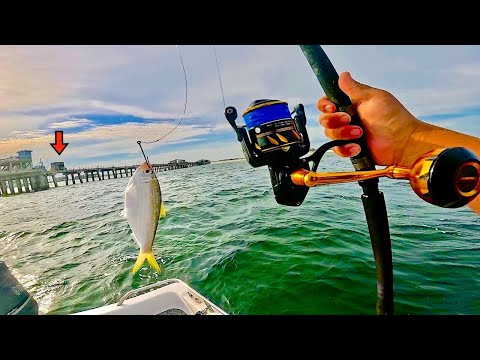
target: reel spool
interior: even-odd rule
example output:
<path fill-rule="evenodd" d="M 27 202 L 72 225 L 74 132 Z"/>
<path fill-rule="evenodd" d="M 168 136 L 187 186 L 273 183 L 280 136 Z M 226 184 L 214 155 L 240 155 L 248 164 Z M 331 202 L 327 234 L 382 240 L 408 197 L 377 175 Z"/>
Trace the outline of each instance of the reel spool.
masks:
<path fill-rule="evenodd" d="M 279 158 L 281 162 L 298 159 L 298 157 L 304 154 L 306 148 L 303 139 L 303 134 L 300 132 L 291 116 L 287 103 L 277 100 L 271 100 L 265 99 L 252 102 L 248 108 L 243 112 L 243 117 L 254 149 L 259 156 L 271 152 L 275 152 L 280 150 L 287 154 L 286 158 L 283 153 Z M 275 155 L 270 158 L 275 159 Z"/>
<path fill-rule="evenodd" d="M 303 106 L 301 105 L 297 106 L 291 114 L 287 103 L 279 100 L 262 99 L 252 102 L 244 112 L 243 116 L 246 126 L 238 127 L 235 123 L 237 116 L 237 110 L 233 107 L 227 107 L 225 111 L 225 116 L 237 134 L 237 138 L 242 144 L 247 161 L 254 167 L 269 165 L 273 166 L 292 163 L 296 163 L 300 157 L 308 153 L 310 148 L 310 144 L 306 128 L 306 119 Z"/>

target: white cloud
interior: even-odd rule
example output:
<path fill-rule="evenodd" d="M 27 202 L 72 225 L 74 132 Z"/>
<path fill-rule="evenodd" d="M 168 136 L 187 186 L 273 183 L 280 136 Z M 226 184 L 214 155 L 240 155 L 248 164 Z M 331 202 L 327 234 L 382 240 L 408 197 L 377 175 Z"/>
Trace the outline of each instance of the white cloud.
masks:
<path fill-rule="evenodd" d="M 20 139 L 37 138 L 37 137 L 45 135 L 47 132 L 46 130 L 33 130 L 31 131 L 13 131 L 11 132 L 11 136 L 14 138 Z"/>
<path fill-rule="evenodd" d="M 90 103 L 94 109 L 98 112 L 100 110 L 108 110 L 116 113 L 125 114 L 136 116 L 149 119 L 172 119 L 173 122 L 176 119 L 180 119 L 183 114 L 183 106 L 178 113 L 166 112 L 161 112 L 153 111 L 136 106 L 121 104 L 110 103 L 102 101 L 93 100 Z M 190 112 L 189 114 L 190 116 L 199 115 L 203 113 L 198 112 L 197 114 Z"/>
<path fill-rule="evenodd" d="M 80 119 L 72 117 L 70 117 L 69 120 L 57 122 L 49 124 L 49 128 L 54 129 L 64 129 L 77 128 L 83 126 L 89 125 L 93 125 L 93 121 L 92 121 L 88 119 Z"/>

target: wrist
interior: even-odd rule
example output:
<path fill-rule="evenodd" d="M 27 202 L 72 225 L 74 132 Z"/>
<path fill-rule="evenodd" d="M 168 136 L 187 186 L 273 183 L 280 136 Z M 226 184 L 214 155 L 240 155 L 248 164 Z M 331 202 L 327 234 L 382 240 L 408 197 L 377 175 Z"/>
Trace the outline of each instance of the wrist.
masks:
<path fill-rule="evenodd" d="M 411 166 L 416 159 L 428 152 L 439 148 L 460 147 L 464 147 L 474 152 L 478 156 L 480 156 L 480 139 L 478 138 L 434 125 L 416 119 L 417 123 L 408 140 L 401 161 L 398 165 L 407 166 Z"/>
<path fill-rule="evenodd" d="M 418 119 L 414 118 L 412 129 L 409 136 L 405 146 L 404 151 L 398 164 L 397 165 L 410 167 L 420 157 L 424 154 L 435 149 L 439 147 L 432 139 L 432 134 L 435 130 L 436 126 L 429 124 Z"/>

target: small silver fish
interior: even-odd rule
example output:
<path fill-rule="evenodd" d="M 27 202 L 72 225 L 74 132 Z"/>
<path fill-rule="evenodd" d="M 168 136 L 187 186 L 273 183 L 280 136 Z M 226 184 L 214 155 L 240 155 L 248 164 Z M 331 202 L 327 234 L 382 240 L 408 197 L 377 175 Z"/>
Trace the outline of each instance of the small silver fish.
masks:
<path fill-rule="evenodd" d="M 160 273 L 160 268 L 155 259 L 153 252 L 152 247 L 160 217 L 166 217 L 166 211 L 162 199 L 160 185 L 153 169 L 149 163 L 145 162 L 136 169 L 127 186 L 125 192 L 125 206 L 122 212 L 122 216 L 126 218 L 132 231 L 134 239 L 138 243 L 140 250 L 135 264 L 132 271 L 134 275 L 141 267 L 146 260 L 153 269 Z"/>

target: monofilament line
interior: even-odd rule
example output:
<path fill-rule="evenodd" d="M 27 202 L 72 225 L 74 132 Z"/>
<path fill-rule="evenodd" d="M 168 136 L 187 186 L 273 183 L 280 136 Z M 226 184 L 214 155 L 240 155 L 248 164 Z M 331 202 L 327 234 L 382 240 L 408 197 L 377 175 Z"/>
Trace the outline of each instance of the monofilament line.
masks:
<path fill-rule="evenodd" d="M 182 56 L 178 46 L 177 44 L 176 46 L 181 63 L 184 75 L 185 85 L 185 100 L 183 113 L 182 117 L 178 123 L 168 132 L 160 138 L 156 140 L 148 142 L 144 141 L 143 143 L 148 144 L 154 143 L 159 141 L 161 140 L 174 131 L 181 123 L 185 117 L 187 107 L 188 99 L 188 87 L 187 76 Z"/>
<path fill-rule="evenodd" d="M 220 73 L 218 61 L 216 50 L 216 48 L 214 44 L 213 46 L 215 57 L 216 63 L 218 76 L 221 90 L 223 102 L 224 108 L 226 108 L 226 104 L 224 94 L 221 78 Z"/>

